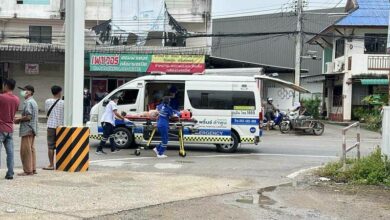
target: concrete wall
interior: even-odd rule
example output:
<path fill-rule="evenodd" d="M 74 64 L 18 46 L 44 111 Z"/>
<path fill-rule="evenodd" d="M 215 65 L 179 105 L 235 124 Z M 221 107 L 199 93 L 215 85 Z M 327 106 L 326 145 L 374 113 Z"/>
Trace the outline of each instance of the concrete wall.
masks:
<path fill-rule="evenodd" d="M 193 23 L 204 23 L 205 19 L 204 14 L 207 13 L 211 14 L 211 8 L 212 0 L 165 0 L 166 5 L 169 12 L 178 22 Z M 210 19 L 210 16 L 207 18 Z"/>
<path fill-rule="evenodd" d="M 51 19 L 9 19 L 11 20 L 3 21 L 3 26 L 0 26 L 0 31 L 3 31 L 5 38 L 1 41 L 0 39 L 0 44 L 26 44 L 30 42 L 28 38 L 29 34 L 29 26 L 52 26 L 52 43 L 55 44 L 59 43 L 63 41 L 64 35 L 64 20 L 55 19 L 57 20 Z"/>
<path fill-rule="evenodd" d="M 35 89 L 34 97 L 38 104 L 40 111 L 44 111 L 44 103 L 47 98 L 51 97 L 51 86 L 56 85 L 63 87 L 64 83 L 64 64 L 39 64 L 39 75 L 29 75 L 25 73 L 25 64 L 15 64 L 11 62 L 9 72 L 9 77 L 14 79 L 17 83 L 17 87 L 18 86 L 22 87 L 28 84 L 32 85 Z M 17 94 L 19 95 L 19 89 L 16 89 Z"/>
<path fill-rule="evenodd" d="M 17 4 L 17 0 L 2 0 L 0 6 L 1 8 L 0 13 L 0 17 L 10 18 L 14 17 L 21 18 L 32 18 L 49 19 L 53 17 L 53 16 L 58 18 L 59 20 L 60 16 L 59 12 L 60 6 L 60 1 L 62 0 L 50 0 L 50 4 L 46 5 L 28 4 Z"/>
<path fill-rule="evenodd" d="M 201 34 L 210 33 L 210 28 L 208 25 L 207 28 L 205 23 L 181 23 L 188 31 Z M 208 39 L 210 38 L 188 38 L 186 41 L 186 47 L 203 47 L 210 46 L 211 44 L 211 43 Z"/>
<path fill-rule="evenodd" d="M 308 82 L 308 80 L 304 79 L 302 79 L 301 82 L 301 86 L 309 90 L 311 92 L 309 93 L 302 93 L 300 96 L 301 99 L 313 99 L 317 97 L 317 98 L 322 99 L 323 91 L 323 82 Z"/>
<path fill-rule="evenodd" d="M 86 0 L 85 19 L 88 20 L 104 21 L 108 20 L 112 18 L 112 0 Z"/>

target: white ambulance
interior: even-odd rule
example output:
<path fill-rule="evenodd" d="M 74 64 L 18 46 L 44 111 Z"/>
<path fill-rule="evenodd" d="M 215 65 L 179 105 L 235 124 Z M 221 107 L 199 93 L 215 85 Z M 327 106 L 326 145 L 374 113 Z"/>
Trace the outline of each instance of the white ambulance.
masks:
<path fill-rule="evenodd" d="M 135 79 L 114 90 L 100 102 L 93 107 L 90 114 L 90 120 L 87 124 L 91 132 L 91 138 L 100 139 L 103 132 L 100 121 L 107 101 L 113 96 L 121 97 L 118 103 L 118 111 L 133 114 L 141 113 L 147 111 L 149 105 L 155 101 L 156 96 L 168 94 L 171 89 L 176 91 L 176 97 L 180 110 L 190 110 L 193 118 L 197 120 L 197 133 L 184 132 L 184 139 L 186 144 L 214 144 L 219 152 L 235 152 L 241 144 L 258 144 L 262 135 L 262 117 L 261 88 L 263 80 L 270 80 L 298 90 L 304 91 L 302 87 L 297 87 L 288 82 L 265 76 L 260 74 L 261 68 L 252 68 L 250 69 L 230 69 L 206 70 L 205 75 L 149 75 Z M 121 148 L 127 148 L 135 144 L 146 144 L 142 128 L 133 126 L 117 119 L 114 133 L 116 145 Z M 170 141 L 170 145 L 177 143 Z"/>

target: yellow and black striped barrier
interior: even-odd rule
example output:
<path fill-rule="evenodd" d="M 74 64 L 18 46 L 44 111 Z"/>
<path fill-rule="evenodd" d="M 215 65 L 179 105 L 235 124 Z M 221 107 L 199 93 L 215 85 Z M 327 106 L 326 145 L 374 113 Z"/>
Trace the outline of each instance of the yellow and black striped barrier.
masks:
<path fill-rule="evenodd" d="M 84 172 L 88 170 L 89 166 L 89 137 L 90 133 L 89 128 L 81 127 L 60 127 L 56 129 L 56 170 L 62 171 L 73 172 Z"/>

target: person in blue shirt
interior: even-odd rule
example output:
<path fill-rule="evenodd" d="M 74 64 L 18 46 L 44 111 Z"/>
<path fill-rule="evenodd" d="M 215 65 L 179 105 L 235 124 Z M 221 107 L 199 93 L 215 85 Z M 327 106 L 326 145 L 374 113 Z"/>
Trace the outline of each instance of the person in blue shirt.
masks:
<path fill-rule="evenodd" d="M 172 85 L 169 91 L 170 97 L 171 98 L 170 101 L 169 105 L 170 105 L 173 110 L 179 111 L 180 106 L 179 101 L 177 94 L 178 92 L 178 88 L 177 90 L 176 86 Z"/>
<path fill-rule="evenodd" d="M 172 116 L 178 113 L 169 105 L 170 101 L 170 97 L 164 97 L 161 104 L 157 106 L 157 109 L 159 113 L 159 116 L 157 122 L 157 128 L 159 133 L 161 137 L 161 142 L 158 146 L 153 149 L 156 154 L 158 158 L 165 158 L 167 157 L 164 153 L 166 150 L 169 138 L 169 121 Z"/>

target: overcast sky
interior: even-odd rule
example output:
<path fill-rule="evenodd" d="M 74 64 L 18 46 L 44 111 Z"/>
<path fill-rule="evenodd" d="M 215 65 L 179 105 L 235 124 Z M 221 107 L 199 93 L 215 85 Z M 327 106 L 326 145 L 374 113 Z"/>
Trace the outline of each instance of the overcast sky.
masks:
<path fill-rule="evenodd" d="M 213 10 L 212 8 L 214 18 L 227 17 L 242 16 L 256 14 L 266 14 L 291 11 L 292 9 L 292 3 L 296 0 L 213 0 Z M 331 8 L 336 6 L 340 7 L 344 7 L 346 0 L 306 0 L 307 4 L 306 10 L 313 9 L 327 8 Z"/>

